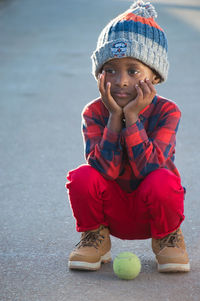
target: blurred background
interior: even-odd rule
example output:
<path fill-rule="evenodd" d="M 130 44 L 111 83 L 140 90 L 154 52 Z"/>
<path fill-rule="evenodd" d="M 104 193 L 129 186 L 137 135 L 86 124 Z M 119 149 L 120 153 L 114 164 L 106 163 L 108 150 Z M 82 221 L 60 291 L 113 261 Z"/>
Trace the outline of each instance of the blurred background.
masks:
<path fill-rule="evenodd" d="M 199 256 L 200 252 L 199 195 L 199 158 L 200 136 L 199 121 L 200 99 L 199 63 L 200 43 L 200 0 L 154 1 L 158 16 L 157 22 L 163 27 L 168 37 L 170 69 L 168 81 L 157 87 L 158 93 L 176 102 L 182 111 L 182 118 L 177 139 L 177 152 L 176 163 L 182 177 L 182 183 L 187 189 L 185 204 L 186 219 L 183 228 L 191 260 L 192 272 L 186 275 L 161 275 L 157 273 L 156 266 L 149 241 L 121 241 L 112 237 L 113 257 L 120 252 L 128 250 L 137 254 L 142 262 L 142 271 L 139 277 L 132 282 L 118 281 L 113 274 L 111 264 L 106 265 L 97 273 L 69 272 L 67 266 L 67 256 L 79 239 L 79 234 L 75 232 L 75 226 L 65 189 L 66 175 L 68 171 L 85 162 L 81 132 L 81 112 L 88 102 L 99 96 L 96 82 L 91 73 L 91 55 L 96 46 L 98 35 L 108 21 L 127 9 L 133 1 L 121 0 L 58 0 L 0 0 L 0 301 L 65 300 L 69 298 L 73 300 L 125 300 L 168 300 L 199 301 L 200 288 L 199 283 L 200 269 Z"/>

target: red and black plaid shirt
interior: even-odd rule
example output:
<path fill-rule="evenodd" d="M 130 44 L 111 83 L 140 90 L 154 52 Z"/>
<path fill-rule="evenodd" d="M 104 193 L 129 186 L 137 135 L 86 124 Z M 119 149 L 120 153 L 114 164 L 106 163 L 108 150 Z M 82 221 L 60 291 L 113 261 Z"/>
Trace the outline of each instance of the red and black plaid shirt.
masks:
<path fill-rule="evenodd" d="M 85 148 L 85 155 L 88 163 L 102 174 L 105 178 L 116 181 L 124 191 L 130 192 L 137 188 L 142 179 L 146 177 L 151 172 L 159 168 L 166 168 L 170 170 L 179 177 L 179 173 L 174 163 L 174 159 L 176 139 L 176 135 L 181 115 L 180 111 L 176 104 L 169 100 L 156 95 L 151 104 L 141 111 L 137 122 L 127 128 L 125 126 L 120 133 L 114 132 L 107 128 L 107 124 L 109 116 L 109 112 L 100 99 L 95 100 L 87 105 L 84 109 L 82 114 L 83 120 L 83 132 Z"/>

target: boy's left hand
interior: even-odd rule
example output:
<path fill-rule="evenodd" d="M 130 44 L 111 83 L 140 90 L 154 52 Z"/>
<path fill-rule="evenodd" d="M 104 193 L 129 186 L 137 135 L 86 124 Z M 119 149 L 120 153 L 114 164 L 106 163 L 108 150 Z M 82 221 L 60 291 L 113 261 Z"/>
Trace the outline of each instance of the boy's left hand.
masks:
<path fill-rule="evenodd" d="M 140 81 L 139 85 L 136 85 L 135 87 L 137 91 L 137 95 L 136 98 L 129 102 L 123 109 L 124 114 L 126 122 L 126 126 L 129 126 L 137 121 L 139 113 L 146 107 L 151 103 L 156 94 L 156 90 L 154 86 L 150 80 L 148 79 L 143 80 L 145 81 Z"/>

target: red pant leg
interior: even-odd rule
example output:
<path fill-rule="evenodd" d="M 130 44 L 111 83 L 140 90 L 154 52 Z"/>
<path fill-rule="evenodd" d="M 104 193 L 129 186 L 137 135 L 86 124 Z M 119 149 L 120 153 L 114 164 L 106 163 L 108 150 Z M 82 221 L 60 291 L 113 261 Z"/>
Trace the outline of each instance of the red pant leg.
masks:
<path fill-rule="evenodd" d="M 97 228 L 102 224 L 108 226 L 112 235 L 121 238 L 132 239 L 137 231 L 135 228 L 135 219 L 133 215 L 137 216 L 137 212 L 134 207 L 134 202 L 129 201 L 129 194 L 123 191 L 115 181 L 106 180 L 99 172 L 89 165 L 83 165 L 78 168 L 70 172 L 67 178 L 69 181 L 66 185 L 68 189 L 70 202 L 74 216 L 76 220 L 76 228 L 79 233 Z M 146 206 L 142 204 L 146 211 Z M 145 230 L 140 232 L 146 232 Z"/>
<path fill-rule="evenodd" d="M 184 196 L 185 192 L 181 184 L 181 179 L 174 174 L 170 171 L 163 168 L 154 171 L 147 176 L 140 185 L 137 190 L 137 196 L 140 200 L 142 198 L 147 208 L 150 215 L 151 236 L 155 238 L 161 238 L 174 231 L 180 226 L 185 217 L 183 213 L 184 211 Z"/>
<path fill-rule="evenodd" d="M 76 220 L 76 228 L 78 232 L 82 232 L 98 228 L 101 225 L 109 226 L 108 225 L 105 220 L 104 215 L 104 210 L 103 205 L 104 201 L 103 196 L 106 189 L 106 180 L 101 176 L 99 172 L 89 165 L 82 165 L 74 170 L 70 171 L 67 177 L 69 181 L 66 185 L 68 190 L 69 198 L 73 214 Z"/>
<path fill-rule="evenodd" d="M 116 182 L 107 180 L 97 171 L 89 165 L 83 165 L 69 173 L 67 187 L 69 191 L 69 196 L 74 216 L 76 220 L 76 230 L 81 232 L 98 228 L 101 224 L 109 226 L 111 234 L 122 239 L 143 239 L 151 237 L 159 238 L 168 234 L 178 227 L 184 218 L 183 213 L 183 206 L 184 192 L 179 178 L 169 171 L 165 169 L 161 169 L 153 172 L 147 176 L 136 190 L 132 193 L 127 193 L 122 190 Z"/>

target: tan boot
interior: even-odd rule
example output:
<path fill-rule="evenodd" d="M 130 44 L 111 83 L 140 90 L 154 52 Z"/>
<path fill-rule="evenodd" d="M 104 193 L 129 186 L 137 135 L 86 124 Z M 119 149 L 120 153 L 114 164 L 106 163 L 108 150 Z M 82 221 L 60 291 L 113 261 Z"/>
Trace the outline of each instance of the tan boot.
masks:
<path fill-rule="evenodd" d="M 91 231 L 83 232 L 81 237 L 81 241 L 76 245 L 76 249 L 70 254 L 68 263 L 68 267 L 71 269 L 95 270 L 99 269 L 102 263 L 106 263 L 111 261 L 111 254 L 110 252 L 111 248 L 111 244 L 108 227 L 100 226 L 100 228 Z"/>
<path fill-rule="evenodd" d="M 158 265 L 158 271 L 161 272 L 186 272 L 190 271 L 190 265 L 189 260 L 184 241 L 184 237 L 180 228 L 179 229 L 161 239 L 152 239 L 152 248 L 154 253 L 155 253 Z"/>

